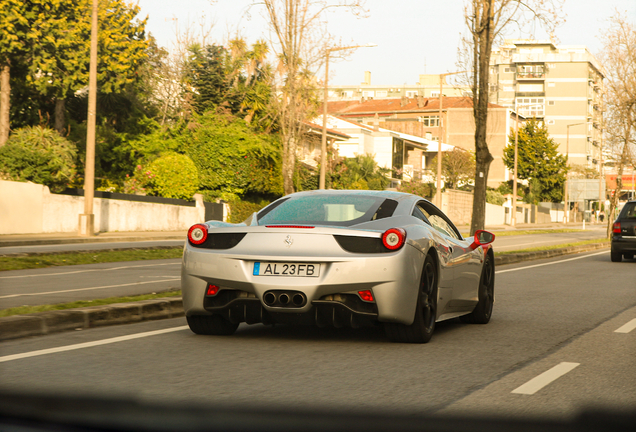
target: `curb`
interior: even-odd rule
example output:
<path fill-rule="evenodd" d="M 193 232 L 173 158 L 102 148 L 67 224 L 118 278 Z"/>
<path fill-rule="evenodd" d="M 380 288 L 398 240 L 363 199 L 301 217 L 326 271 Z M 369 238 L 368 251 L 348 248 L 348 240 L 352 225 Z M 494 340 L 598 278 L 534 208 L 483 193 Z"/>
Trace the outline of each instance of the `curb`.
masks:
<path fill-rule="evenodd" d="M 601 242 L 584 245 L 576 246 L 555 249 L 542 251 L 536 251 L 495 256 L 495 266 L 511 264 L 534 260 L 550 258 L 560 256 L 586 252 L 602 249 L 608 249 L 611 247 L 609 242 Z"/>
<path fill-rule="evenodd" d="M 169 235 L 165 236 L 135 236 L 127 237 L 77 238 L 39 239 L 41 240 L 0 240 L 0 247 L 32 246 L 45 245 L 75 244 L 94 243 L 109 243 L 126 242 L 149 241 L 176 240 L 181 240 L 185 241 L 185 235 Z"/>
<path fill-rule="evenodd" d="M 124 251 L 156 250 L 159 249 L 165 250 L 172 249 L 183 249 L 182 245 L 177 246 L 149 246 L 131 247 L 119 248 L 97 249 L 78 250 L 66 251 L 57 251 L 53 252 L 49 251 L 45 252 L 18 252 L 6 254 L 2 253 L 2 249 L 0 247 L 0 257 L 20 257 L 33 256 L 57 254 L 90 254 L 107 252 Z"/>
<path fill-rule="evenodd" d="M 33 336 L 38 336 L 67 331 L 105 326 L 179 317 L 184 315 L 182 297 L 172 297 L 125 303 L 120 303 L 102 306 L 96 306 L 38 313 L 26 315 L 17 315 L 0 318 L 0 340 L 7 340 Z"/>
<path fill-rule="evenodd" d="M 110 325 L 125 324 L 151 320 L 166 319 L 184 316 L 182 297 L 174 297 L 134 302 L 72 309 L 37 313 L 26 315 L 17 315 L 0 318 L 0 341 L 48 334 L 79 329 L 86 329 Z M 592 243 L 592 244 L 541 251 L 501 255 L 495 257 L 495 266 L 504 265 L 610 248 L 610 243 Z"/>

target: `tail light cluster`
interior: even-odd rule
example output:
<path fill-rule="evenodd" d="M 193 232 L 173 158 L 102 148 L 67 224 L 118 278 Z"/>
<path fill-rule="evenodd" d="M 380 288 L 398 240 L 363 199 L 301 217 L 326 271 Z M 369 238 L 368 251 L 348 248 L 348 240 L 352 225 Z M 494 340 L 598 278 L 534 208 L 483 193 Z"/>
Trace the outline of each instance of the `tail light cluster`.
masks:
<path fill-rule="evenodd" d="M 620 222 L 615 222 L 613 225 L 613 233 L 620 234 L 621 232 L 621 226 Z"/>
<path fill-rule="evenodd" d="M 201 224 L 195 224 L 189 229 L 188 234 L 188 239 L 192 244 L 196 245 L 200 245 L 204 243 L 207 239 L 208 235 L 208 226 Z"/>
<path fill-rule="evenodd" d="M 384 232 L 382 236 L 382 241 L 384 246 L 388 249 L 392 251 L 398 250 L 404 245 L 406 237 L 406 233 L 404 229 L 400 228 L 391 228 Z"/>

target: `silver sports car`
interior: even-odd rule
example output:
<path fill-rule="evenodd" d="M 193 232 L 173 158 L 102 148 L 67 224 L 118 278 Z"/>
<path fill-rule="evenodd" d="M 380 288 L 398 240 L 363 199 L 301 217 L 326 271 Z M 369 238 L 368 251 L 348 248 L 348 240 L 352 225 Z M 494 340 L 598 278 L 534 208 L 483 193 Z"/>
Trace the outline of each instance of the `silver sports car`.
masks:
<path fill-rule="evenodd" d="M 386 191 L 327 191 L 321 190 L 288 195 L 272 203 L 239 225 L 213 221 L 191 226 L 184 250 L 181 281 L 185 313 L 191 330 L 198 334 L 228 335 L 234 333 L 241 322 L 270 324 L 278 323 L 343 326 L 383 325 L 390 341 L 422 343 L 429 341 L 437 321 L 460 317 L 464 322 L 485 324 L 490 320 L 494 301 L 494 256 L 491 246 L 494 234 L 481 230 L 469 239 L 464 239 L 451 221 L 432 203 L 415 195 Z"/>

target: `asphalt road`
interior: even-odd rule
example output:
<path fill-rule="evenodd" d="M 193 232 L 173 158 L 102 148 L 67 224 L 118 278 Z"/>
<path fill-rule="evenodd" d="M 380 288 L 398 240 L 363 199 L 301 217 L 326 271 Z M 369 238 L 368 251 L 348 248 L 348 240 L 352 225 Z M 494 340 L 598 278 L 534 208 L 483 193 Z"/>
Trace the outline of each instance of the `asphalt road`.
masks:
<path fill-rule="evenodd" d="M 341 411 L 426 413 L 456 415 L 532 416 L 566 418 L 575 414 L 579 408 L 595 405 L 621 409 L 636 408 L 636 373 L 633 369 L 636 346 L 636 261 L 611 263 L 608 250 L 498 268 L 496 279 L 496 302 L 493 318 L 488 325 L 467 325 L 455 320 L 439 324 L 429 345 L 391 344 L 379 329 L 326 329 L 280 326 L 242 325 L 232 337 L 197 336 L 189 331 L 183 318 L 72 332 L 0 343 L 0 388 L 12 390 L 135 397 L 142 400 L 180 402 L 192 401 L 216 406 L 329 408 Z"/>
<path fill-rule="evenodd" d="M 107 263 L 0 272 L 0 304 L 2 309 L 19 306 L 63 303 L 80 300 L 91 300 L 109 297 L 144 294 L 168 290 L 172 288 L 180 288 L 180 259 L 168 259 L 127 262 Z"/>

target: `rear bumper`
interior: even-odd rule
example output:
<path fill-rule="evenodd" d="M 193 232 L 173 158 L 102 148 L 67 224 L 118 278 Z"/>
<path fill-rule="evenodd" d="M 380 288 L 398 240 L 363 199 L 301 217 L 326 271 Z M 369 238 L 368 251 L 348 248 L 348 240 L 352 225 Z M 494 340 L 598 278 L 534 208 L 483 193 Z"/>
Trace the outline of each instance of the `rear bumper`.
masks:
<path fill-rule="evenodd" d="M 611 242 L 611 248 L 613 252 L 618 253 L 625 254 L 629 253 L 636 254 L 636 236 L 632 237 L 618 236 L 613 236 Z"/>
<path fill-rule="evenodd" d="M 181 280 L 184 310 L 187 316 L 218 313 L 235 322 L 292 322 L 302 324 L 350 325 L 354 327 L 372 321 L 398 322 L 410 325 L 413 320 L 424 256 L 421 251 L 407 244 L 400 251 L 384 254 L 350 254 L 336 258 L 318 257 L 294 257 L 292 260 L 300 263 L 313 262 L 321 264 L 320 277 L 253 276 L 254 261 L 292 261 L 289 257 L 254 256 L 248 257 L 216 252 L 202 251 L 187 245 L 184 254 Z M 307 298 L 301 307 L 285 307 L 269 306 L 262 300 L 266 292 L 273 291 L 301 292 Z M 358 307 L 353 303 L 334 300 L 334 295 L 341 294 L 354 295 L 361 290 L 371 290 L 375 300 L 373 311 Z M 219 295 L 225 291 L 237 293 L 235 297 L 224 303 L 214 304 L 206 296 L 206 290 L 209 283 L 220 287 Z"/>

